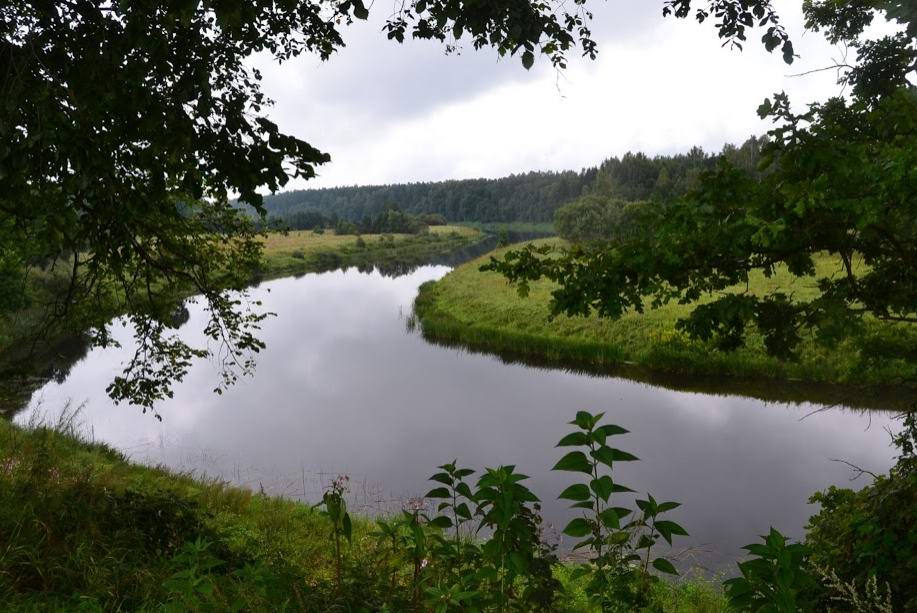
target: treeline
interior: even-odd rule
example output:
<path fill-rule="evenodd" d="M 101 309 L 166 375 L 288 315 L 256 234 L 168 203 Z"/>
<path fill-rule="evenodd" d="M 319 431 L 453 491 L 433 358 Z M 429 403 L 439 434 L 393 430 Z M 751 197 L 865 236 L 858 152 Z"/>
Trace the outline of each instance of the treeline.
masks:
<path fill-rule="evenodd" d="M 627 154 L 621 158 L 611 158 L 602 163 L 597 172 L 595 181 L 588 193 L 561 207 L 555 213 L 554 224 L 556 232 L 563 238 L 576 242 L 599 241 L 619 241 L 643 236 L 652 231 L 655 221 L 665 213 L 666 203 L 672 202 L 683 196 L 696 185 L 702 173 L 713 168 L 719 159 L 724 158 L 738 168 L 756 174 L 765 137 L 751 137 L 740 146 L 726 145 L 719 154 L 711 155 L 696 147 L 685 154 L 650 158 L 642 154 Z"/>
<path fill-rule="evenodd" d="M 267 229 L 274 230 L 312 230 L 321 231 L 329 229 L 340 235 L 357 234 L 381 234 L 388 233 L 419 234 L 425 232 L 429 226 L 446 225 L 446 220 L 442 215 L 436 214 L 415 215 L 402 211 L 397 205 L 386 204 L 381 212 L 374 216 L 367 215 L 355 222 L 341 217 L 336 213 L 328 215 L 312 209 L 295 211 L 285 216 L 272 216 L 268 218 Z"/>
<path fill-rule="evenodd" d="M 557 208 L 583 194 L 594 181 L 596 173 L 594 168 L 578 172 L 533 172 L 496 179 L 474 179 L 373 186 L 357 186 L 313 189 L 287 192 L 265 197 L 265 205 L 270 216 L 285 219 L 302 211 L 313 211 L 356 222 L 367 216 L 377 216 L 388 204 L 395 204 L 408 214 L 439 214 L 452 221 L 505 222 L 517 221 L 536 222 L 550 222 Z"/>
<path fill-rule="evenodd" d="M 272 223 L 298 228 L 327 227 L 343 220 L 358 224 L 378 216 L 394 206 L 411 215 L 437 214 L 448 220 L 485 223 L 504 222 L 551 223 L 559 208 L 583 196 L 594 195 L 626 201 L 665 201 L 678 198 L 693 186 L 702 172 L 713 167 L 720 156 L 725 156 L 739 167 L 753 170 L 757 165 L 763 138 L 752 137 L 741 146 L 727 145 L 719 154 L 708 153 L 697 147 L 683 154 L 650 157 L 642 153 L 630 153 L 605 160 L 598 166 L 576 171 L 552 172 L 532 172 L 495 179 L 474 179 L 372 186 L 353 186 L 292 191 L 265 197 L 265 205 Z"/>

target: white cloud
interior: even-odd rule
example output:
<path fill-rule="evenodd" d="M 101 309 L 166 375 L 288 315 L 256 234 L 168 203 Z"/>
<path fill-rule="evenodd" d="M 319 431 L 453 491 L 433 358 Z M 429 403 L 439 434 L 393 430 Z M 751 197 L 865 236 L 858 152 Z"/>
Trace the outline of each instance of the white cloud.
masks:
<path fill-rule="evenodd" d="M 594 165 L 606 157 L 636 149 L 651 154 L 685 151 L 695 144 L 711 151 L 769 129 L 754 113 L 763 98 L 784 89 L 800 104 L 839 93 L 832 71 L 797 78 L 787 74 L 826 65 L 840 53 L 817 34 L 803 31 L 800 0 L 787 0 L 776 4 L 801 57 L 792 67 L 784 64 L 779 55 L 765 53 L 755 31 L 742 52 L 722 48 L 712 25 L 660 17 L 661 3 L 622 1 L 597 6 L 595 30 L 601 48 L 598 60 L 574 59 L 563 75 L 544 64 L 527 73 L 514 57 L 497 62 L 493 50 L 466 51 L 461 56 L 444 56 L 440 47 L 428 42 L 396 45 L 378 31 L 379 23 L 361 24 L 349 32 L 348 47 L 324 65 L 309 57 L 279 66 L 262 57 L 255 62 L 265 71 L 265 91 L 278 102 L 270 114 L 281 127 L 332 154 L 332 163 L 321 168 L 318 180 L 291 183 L 291 187 L 384 183 L 502 175 L 530 170 L 559 170 Z"/>

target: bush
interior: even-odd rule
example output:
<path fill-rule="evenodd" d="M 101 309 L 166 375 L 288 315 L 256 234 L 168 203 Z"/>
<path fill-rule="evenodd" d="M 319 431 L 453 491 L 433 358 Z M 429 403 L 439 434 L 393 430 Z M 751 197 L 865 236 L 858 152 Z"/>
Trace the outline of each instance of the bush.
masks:
<path fill-rule="evenodd" d="M 301 260 L 305 259 L 305 254 L 303 250 L 299 249 L 300 250 L 296 250 L 291 253 L 291 257 L 295 259 Z"/>
<path fill-rule="evenodd" d="M 447 224 L 447 220 L 443 215 L 436 213 L 427 213 L 419 216 L 419 220 L 424 224 L 428 226 L 441 226 Z"/>
<path fill-rule="evenodd" d="M 366 242 L 363 238 L 362 236 L 358 236 L 355 243 L 356 248 L 361 249 L 363 249 L 367 247 Z"/>
<path fill-rule="evenodd" d="M 555 214 L 554 226 L 559 236 L 572 242 L 611 241 L 619 241 L 641 236 L 652 226 L 649 217 L 655 206 L 645 202 L 626 202 L 622 200 L 592 194 L 583 197 L 558 209 Z"/>
<path fill-rule="evenodd" d="M 833 571 L 841 581 L 863 587 L 874 577 L 881 589 L 887 585 L 891 592 L 894 611 L 917 611 L 917 465 L 913 448 L 917 441 L 917 413 L 911 413 L 905 419 L 903 432 L 894 438 L 901 454 L 889 474 L 876 477 L 873 483 L 857 492 L 844 488 L 833 487 L 813 495 L 809 502 L 821 504 L 820 512 L 809 519 L 806 542 L 811 551 L 811 562 L 817 567 Z"/>

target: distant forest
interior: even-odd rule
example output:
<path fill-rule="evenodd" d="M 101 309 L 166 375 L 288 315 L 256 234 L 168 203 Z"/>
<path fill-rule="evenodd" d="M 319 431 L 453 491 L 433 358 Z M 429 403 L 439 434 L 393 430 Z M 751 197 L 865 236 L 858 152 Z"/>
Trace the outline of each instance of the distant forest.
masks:
<path fill-rule="evenodd" d="M 436 214 L 451 222 L 553 222 L 558 208 L 580 197 L 593 194 L 629 201 L 667 201 L 684 194 L 694 183 L 701 172 L 712 167 L 722 155 L 737 166 L 755 172 L 764 138 L 751 137 L 740 146 L 727 145 L 720 153 L 712 154 L 695 147 L 685 154 L 649 157 L 642 153 L 631 153 L 607 159 L 598 166 L 576 171 L 550 172 L 530 172 L 497 179 L 473 179 L 418 183 L 309 189 L 281 193 L 265 197 L 265 204 L 272 226 L 310 228 L 319 223 L 331 227 L 343 220 L 358 223 L 393 208 L 415 215 Z"/>

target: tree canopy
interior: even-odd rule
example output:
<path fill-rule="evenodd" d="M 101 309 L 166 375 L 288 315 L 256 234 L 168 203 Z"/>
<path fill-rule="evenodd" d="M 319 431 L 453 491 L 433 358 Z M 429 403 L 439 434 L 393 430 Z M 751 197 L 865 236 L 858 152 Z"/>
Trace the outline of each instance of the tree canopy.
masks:
<path fill-rule="evenodd" d="M 91 330 L 94 343 L 111 343 L 107 322 L 112 313 L 124 313 L 135 329 L 138 352 L 110 390 L 114 397 L 147 406 L 170 393 L 170 384 L 181 379 L 193 357 L 211 353 L 207 348 L 191 348 L 168 330 L 179 296 L 195 292 L 206 302 L 211 318 L 206 331 L 219 344 L 226 384 L 252 366 L 251 353 L 262 347 L 255 334 L 262 315 L 246 310 L 239 294 L 260 249 L 250 220 L 227 201 L 232 192 L 264 214 L 259 188 L 278 190 L 293 176 L 309 178 L 330 157 L 303 140 L 285 133 L 265 116 L 269 102 L 260 88 L 261 75 L 245 62 L 253 53 L 268 52 L 281 62 L 305 53 L 328 59 L 344 45 L 342 30 L 354 19 L 366 19 L 369 11 L 363 0 L 65 0 L 60 2 L 13 0 L 0 5 L 0 315 L 8 317 L 40 302 L 46 316 L 36 330 Z M 585 0 L 504 0 L 484 3 L 465 0 L 415 0 L 403 4 L 387 19 L 385 34 L 397 42 L 409 37 L 442 41 L 448 50 L 465 41 L 517 57 L 526 68 L 540 55 L 562 69 L 572 54 L 595 56 Z M 768 0 L 711 0 L 694 9 L 690 0 L 667 0 L 664 12 L 679 17 L 715 18 L 720 37 L 741 46 L 748 28 L 764 26 L 764 44 L 791 59 L 793 50 Z M 38 266 L 50 267 L 59 277 L 53 292 L 39 295 L 30 290 L 30 278 Z M 867 88 L 871 76 L 850 77 Z M 893 51 L 885 46 L 870 51 L 881 56 Z"/>
<path fill-rule="evenodd" d="M 861 332 L 869 318 L 917 324 L 917 87 L 917 6 L 908 2 L 840 2 L 807 0 L 803 5 L 808 28 L 823 32 L 830 42 L 843 42 L 857 53 L 856 64 L 833 67 L 846 92 L 798 113 L 791 109 L 789 97 L 782 92 L 763 102 L 757 112 L 776 123 L 761 151 L 760 171 L 753 171 L 723 156 L 713 168 L 702 173 L 695 188 L 653 219 L 653 231 L 642 234 L 641 240 L 612 240 L 601 245 L 575 245 L 556 258 L 534 248 L 514 252 L 489 266 L 504 273 L 524 291 L 528 282 L 545 276 L 559 283 L 552 304 L 555 313 L 617 317 L 630 310 L 638 311 L 672 301 L 688 304 L 707 296 L 678 326 L 692 337 L 712 341 L 726 351 L 742 345 L 749 326 L 758 327 L 771 354 L 790 358 L 803 334 L 813 333 L 826 343 Z M 760 270 L 770 277 L 779 266 L 802 278 L 815 274 L 813 256 L 824 251 L 838 257 L 838 274 L 817 279 L 819 295 L 808 302 L 781 291 L 763 295 L 730 289 L 747 284 L 750 271 Z M 877 10 L 898 21 L 904 31 L 873 39 L 862 36 Z M 917 359 L 912 348 L 902 347 L 904 359 Z"/>

